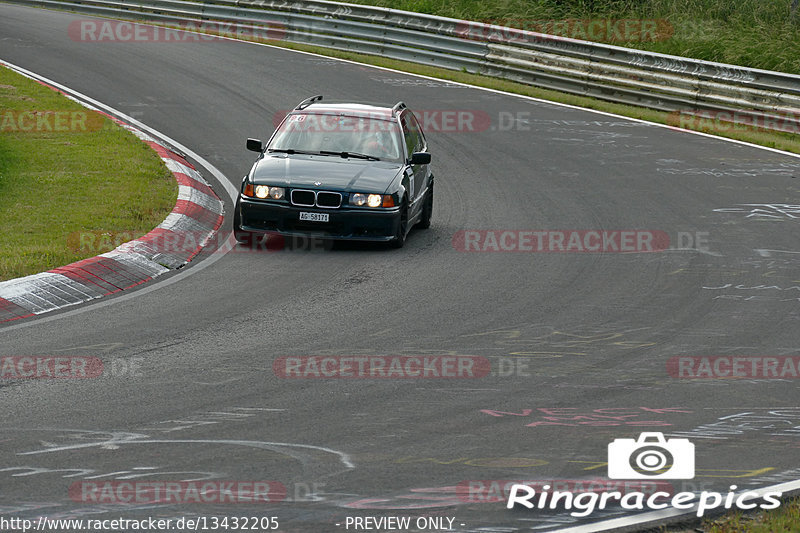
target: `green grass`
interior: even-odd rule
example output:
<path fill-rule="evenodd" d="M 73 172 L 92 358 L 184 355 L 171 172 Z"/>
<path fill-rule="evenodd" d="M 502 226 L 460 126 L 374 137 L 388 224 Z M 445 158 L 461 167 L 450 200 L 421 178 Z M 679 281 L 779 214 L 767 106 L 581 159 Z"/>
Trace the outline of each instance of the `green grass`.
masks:
<path fill-rule="evenodd" d="M 146 233 L 161 222 L 174 206 L 177 195 L 177 185 L 174 178 L 154 151 L 129 132 L 52 90 L 4 68 L 0 68 L 0 228 L 0 281 L 47 270 L 107 251 L 94 249 L 77 250 L 75 236 L 83 231 L 130 232 L 138 236 Z M 23 112 L 36 113 L 47 120 L 37 122 Z M 68 120 L 56 122 L 54 112 L 60 112 Z M 20 131 L 22 126 L 34 131 Z"/>
<path fill-rule="evenodd" d="M 795 533 L 800 532 L 800 498 L 794 498 L 786 501 L 778 509 L 766 512 L 751 513 L 733 512 L 720 518 L 704 520 L 700 527 L 682 528 L 662 528 L 663 533 L 693 533 L 697 532 L 708 533 Z"/>
<path fill-rule="evenodd" d="M 546 21 L 562 21 L 566 19 L 631 19 L 662 20 L 672 29 L 659 34 L 659 38 L 650 42 L 633 39 L 625 41 L 612 40 L 613 44 L 675 55 L 765 69 L 800 74 L 800 7 L 795 14 L 791 10 L 792 0 L 496 0 L 489 2 L 481 0 L 352 0 L 356 3 L 375 5 L 462 19 L 481 21 L 496 21 L 500 24 L 534 30 Z M 566 36 L 574 30 L 564 29 Z M 573 23 L 569 28 L 580 28 Z"/>

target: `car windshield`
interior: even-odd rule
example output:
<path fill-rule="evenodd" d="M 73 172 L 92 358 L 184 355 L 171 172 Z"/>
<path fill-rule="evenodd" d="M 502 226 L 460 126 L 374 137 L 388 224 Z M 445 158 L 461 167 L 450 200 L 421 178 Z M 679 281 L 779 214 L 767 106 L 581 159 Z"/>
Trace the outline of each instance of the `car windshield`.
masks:
<path fill-rule="evenodd" d="M 371 117 L 308 113 L 290 115 L 281 125 L 268 146 L 268 150 L 303 153 L 321 153 L 325 155 L 350 155 L 364 159 L 399 160 L 402 153 L 399 126 L 395 121 Z"/>

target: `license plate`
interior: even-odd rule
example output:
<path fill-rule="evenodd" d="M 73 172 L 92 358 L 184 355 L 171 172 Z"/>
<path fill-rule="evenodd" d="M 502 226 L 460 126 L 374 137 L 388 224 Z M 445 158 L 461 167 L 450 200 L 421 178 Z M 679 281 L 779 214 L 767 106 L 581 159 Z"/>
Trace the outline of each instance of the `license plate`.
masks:
<path fill-rule="evenodd" d="M 329 222 L 329 215 L 330 214 L 326 213 L 301 212 L 300 211 L 299 218 L 302 221 L 327 222 Z"/>

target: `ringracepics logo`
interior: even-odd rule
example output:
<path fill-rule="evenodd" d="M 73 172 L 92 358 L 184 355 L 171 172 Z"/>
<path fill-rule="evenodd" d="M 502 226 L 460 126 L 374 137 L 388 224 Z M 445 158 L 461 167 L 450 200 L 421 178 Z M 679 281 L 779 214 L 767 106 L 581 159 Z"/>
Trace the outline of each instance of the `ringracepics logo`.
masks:
<path fill-rule="evenodd" d="M 629 490 L 624 492 L 616 488 L 606 491 L 589 490 L 576 494 L 570 491 L 563 491 L 550 485 L 539 486 L 519 483 L 511 486 L 506 507 L 511 510 L 516 505 L 531 509 L 547 509 L 566 508 L 574 517 L 583 517 L 612 505 L 628 510 L 659 510 L 669 508 L 684 510 L 695 510 L 698 517 L 702 517 L 706 512 L 717 508 L 751 510 L 758 507 L 764 510 L 776 509 L 780 504 L 781 492 L 762 492 L 751 491 L 735 492 L 737 485 L 731 485 L 727 494 L 712 491 L 688 492 Z M 608 445 L 608 477 L 612 479 L 645 480 L 680 479 L 693 479 L 695 471 L 694 445 L 687 439 L 666 439 L 661 432 L 640 433 L 639 439 L 617 439 Z"/>

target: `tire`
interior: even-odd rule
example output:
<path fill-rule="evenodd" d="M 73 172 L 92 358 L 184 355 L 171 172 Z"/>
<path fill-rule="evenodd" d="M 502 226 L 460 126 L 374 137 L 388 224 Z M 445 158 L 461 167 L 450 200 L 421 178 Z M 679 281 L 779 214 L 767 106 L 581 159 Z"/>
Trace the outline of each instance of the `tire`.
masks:
<path fill-rule="evenodd" d="M 404 246 L 408 229 L 408 215 L 407 200 L 404 198 L 401 208 L 400 223 L 399 222 L 397 232 L 394 237 L 390 242 L 390 247 L 397 249 L 401 248 Z"/>
<path fill-rule="evenodd" d="M 433 211 L 433 186 L 431 185 L 425 200 L 421 217 L 417 224 L 417 228 L 426 229 L 430 228 L 431 224 L 431 220 Z"/>

